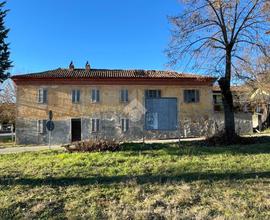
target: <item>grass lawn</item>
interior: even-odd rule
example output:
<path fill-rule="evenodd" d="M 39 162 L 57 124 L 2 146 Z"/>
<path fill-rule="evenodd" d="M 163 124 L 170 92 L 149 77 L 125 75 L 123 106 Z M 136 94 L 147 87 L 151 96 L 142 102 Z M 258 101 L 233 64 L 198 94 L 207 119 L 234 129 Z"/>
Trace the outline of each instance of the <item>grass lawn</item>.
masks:
<path fill-rule="evenodd" d="M 60 151 L 48 151 L 7 155 L 0 155 L 0 219 L 101 219 L 224 219 L 270 219 L 270 144 L 260 144 L 238 147 L 223 148 L 199 147 L 189 143 L 184 144 L 193 146 L 183 146 L 180 150 L 176 144 L 155 144 L 149 145 L 131 144 L 124 146 L 123 151 L 111 153 L 77 153 L 71 154 Z"/>
<path fill-rule="evenodd" d="M 21 147 L 23 147 L 28 146 L 26 147 L 32 146 L 36 146 L 34 145 L 22 145 L 16 144 L 14 141 L 13 142 L 11 137 L 0 137 L 0 149 L 5 148 Z"/>
<path fill-rule="evenodd" d="M 2 148 L 13 147 L 17 145 L 13 142 L 11 137 L 4 137 L 0 136 L 0 149 Z"/>

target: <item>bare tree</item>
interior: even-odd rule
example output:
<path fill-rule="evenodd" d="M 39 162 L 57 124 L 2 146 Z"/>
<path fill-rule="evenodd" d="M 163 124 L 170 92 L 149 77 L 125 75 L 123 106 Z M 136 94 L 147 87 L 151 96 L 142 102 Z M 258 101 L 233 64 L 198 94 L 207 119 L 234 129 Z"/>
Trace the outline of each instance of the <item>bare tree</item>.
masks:
<path fill-rule="evenodd" d="M 16 103 L 15 90 L 14 83 L 10 82 L 6 84 L 5 85 L 3 89 L 0 93 L 0 123 L 8 123 L 15 124 L 16 110 L 15 101 Z"/>
<path fill-rule="evenodd" d="M 252 54 L 254 57 L 263 52 L 268 39 L 265 36 L 266 31 L 270 29 L 267 20 L 270 14 L 266 12 L 268 0 L 183 0 L 184 11 L 179 15 L 168 18 L 173 26 L 171 42 L 167 51 L 171 64 L 175 66 L 178 62 L 187 67 L 206 70 L 210 73 L 219 76 L 218 82 L 220 86 L 222 95 L 222 100 L 224 107 L 225 129 L 225 136 L 228 143 L 232 142 L 235 135 L 235 126 L 233 106 L 233 96 L 230 88 L 232 77 L 239 73 L 236 67 L 237 61 L 245 63 L 244 54 Z"/>

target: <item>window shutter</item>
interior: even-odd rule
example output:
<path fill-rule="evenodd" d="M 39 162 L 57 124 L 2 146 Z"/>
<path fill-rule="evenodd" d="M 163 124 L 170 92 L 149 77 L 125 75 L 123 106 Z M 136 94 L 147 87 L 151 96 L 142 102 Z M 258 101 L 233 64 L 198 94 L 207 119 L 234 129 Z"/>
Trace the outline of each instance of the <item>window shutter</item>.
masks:
<path fill-rule="evenodd" d="M 184 90 L 184 102 L 187 103 L 188 103 L 188 90 Z"/>
<path fill-rule="evenodd" d="M 95 89 L 93 89 L 92 92 L 92 102 L 99 102 L 100 100 L 100 94 L 99 90 Z"/>
<path fill-rule="evenodd" d="M 121 119 L 121 124 L 122 132 L 124 132 L 124 119 Z"/>
<path fill-rule="evenodd" d="M 90 120 L 92 121 L 92 129 L 91 127 L 92 132 L 99 132 L 100 128 L 100 119 L 94 119 Z"/>
<path fill-rule="evenodd" d="M 123 102 L 124 102 L 124 91 L 122 89 L 120 92 L 120 101 Z"/>
<path fill-rule="evenodd" d="M 92 102 L 96 101 L 95 100 L 95 90 L 92 89 L 92 93 L 91 94 L 92 98 Z"/>
<path fill-rule="evenodd" d="M 80 90 L 77 90 L 76 99 L 77 104 L 79 101 L 80 103 Z"/>
<path fill-rule="evenodd" d="M 121 119 L 121 124 L 122 132 L 127 132 L 129 128 L 129 119 Z"/>
<path fill-rule="evenodd" d="M 100 124 L 100 120 L 98 119 L 96 119 L 96 132 L 99 132 Z"/>
<path fill-rule="evenodd" d="M 71 93 L 72 99 L 72 103 L 75 103 L 75 90 L 72 90 L 72 95 Z"/>
<path fill-rule="evenodd" d="M 195 102 L 200 102 L 200 94 L 199 90 L 196 90 L 196 95 Z"/>
<path fill-rule="evenodd" d="M 41 129 L 40 121 L 39 119 L 37 122 L 37 130 L 39 134 Z"/>
<path fill-rule="evenodd" d="M 128 90 L 121 90 L 120 94 L 120 98 L 121 102 L 128 102 Z"/>
<path fill-rule="evenodd" d="M 96 102 L 99 102 L 100 100 L 99 90 L 96 90 Z"/>
<path fill-rule="evenodd" d="M 42 103 L 43 99 L 43 89 L 39 89 L 38 92 L 38 103 Z"/>
<path fill-rule="evenodd" d="M 47 129 L 46 131 L 46 125 L 47 121 L 45 120 L 43 120 L 42 123 L 43 124 L 42 127 L 43 125 L 42 133 L 46 134 Z"/>
<path fill-rule="evenodd" d="M 128 131 L 129 129 L 129 119 L 126 119 L 126 126 L 125 130 Z"/>
<path fill-rule="evenodd" d="M 126 94 L 125 101 L 128 102 L 129 98 L 128 90 L 124 90 L 126 91 Z"/>
<path fill-rule="evenodd" d="M 38 133 L 41 134 L 46 134 L 47 129 L 46 131 L 46 125 L 47 121 L 45 120 L 39 120 L 37 121 L 37 125 Z"/>
<path fill-rule="evenodd" d="M 92 119 L 92 132 L 95 132 L 95 119 Z"/>
<path fill-rule="evenodd" d="M 47 96 L 48 98 L 48 93 L 47 89 L 44 89 L 43 92 L 43 103 L 47 103 L 48 99 Z"/>

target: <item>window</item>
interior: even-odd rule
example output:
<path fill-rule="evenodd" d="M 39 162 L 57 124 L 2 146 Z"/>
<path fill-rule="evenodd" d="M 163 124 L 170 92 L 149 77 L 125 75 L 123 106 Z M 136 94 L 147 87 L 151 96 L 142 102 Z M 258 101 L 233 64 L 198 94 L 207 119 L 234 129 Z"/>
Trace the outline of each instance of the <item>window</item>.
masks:
<path fill-rule="evenodd" d="M 45 134 L 46 132 L 46 122 L 48 121 L 44 120 L 38 120 L 37 125 L 37 129 L 39 134 Z"/>
<path fill-rule="evenodd" d="M 100 119 L 92 119 L 92 125 L 91 129 L 92 133 L 94 133 L 99 132 L 100 128 Z"/>
<path fill-rule="evenodd" d="M 126 103 L 124 102 L 128 102 L 128 98 L 129 100 L 128 95 L 128 90 L 124 89 L 122 90 L 121 90 L 120 94 L 120 98 L 121 102 Z"/>
<path fill-rule="evenodd" d="M 261 113 L 262 111 L 261 107 L 260 106 L 256 106 L 256 113 Z"/>
<path fill-rule="evenodd" d="M 215 95 L 213 96 L 214 104 L 218 104 L 217 97 L 217 95 Z"/>
<path fill-rule="evenodd" d="M 145 93 L 145 98 L 161 98 L 161 90 L 146 90 Z"/>
<path fill-rule="evenodd" d="M 41 88 L 38 90 L 38 103 L 43 104 L 47 103 L 47 99 L 48 93 L 47 89 Z"/>
<path fill-rule="evenodd" d="M 129 119 L 123 118 L 125 119 L 121 119 L 121 124 L 122 132 L 127 132 L 129 129 Z"/>
<path fill-rule="evenodd" d="M 92 89 L 92 93 L 91 94 L 92 98 L 92 102 L 95 103 L 101 102 L 100 101 L 100 91 L 97 89 Z"/>
<path fill-rule="evenodd" d="M 198 103 L 200 101 L 200 97 L 199 90 L 184 90 L 184 102 L 187 103 Z"/>
<path fill-rule="evenodd" d="M 72 103 L 79 103 L 80 101 L 80 90 L 72 90 Z"/>

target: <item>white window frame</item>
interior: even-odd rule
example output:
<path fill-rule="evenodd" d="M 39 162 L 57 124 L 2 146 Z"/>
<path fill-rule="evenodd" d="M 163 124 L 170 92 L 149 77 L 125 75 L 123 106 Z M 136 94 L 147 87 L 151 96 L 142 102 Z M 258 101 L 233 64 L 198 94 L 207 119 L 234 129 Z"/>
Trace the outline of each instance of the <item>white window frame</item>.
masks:
<path fill-rule="evenodd" d="M 38 91 L 38 97 L 37 95 L 38 103 L 41 104 L 47 104 L 48 100 L 48 89 L 44 88 L 39 88 Z"/>
<path fill-rule="evenodd" d="M 123 133 L 125 133 L 129 131 L 130 124 L 130 120 L 127 118 L 122 118 L 121 121 L 121 129 Z"/>
<path fill-rule="evenodd" d="M 91 121 L 91 133 L 98 133 L 100 130 L 100 123 L 101 125 L 100 120 L 99 118 L 92 118 Z"/>
<path fill-rule="evenodd" d="M 38 134 L 46 134 L 46 124 L 47 120 L 37 120 L 37 128 Z"/>
<path fill-rule="evenodd" d="M 81 95 L 81 91 L 78 89 L 72 89 L 71 94 L 71 100 L 73 104 L 77 104 L 80 103 Z M 74 101 L 73 98 L 73 93 L 74 95 Z"/>
<path fill-rule="evenodd" d="M 125 103 L 129 102 L 129 93 L 128 89 L 121 89 L 120 92 L 120 101 L 121 103 Z"/>
<path fill-rule="evenodd" d="M 91 102 L 94 103 L 99 103 L 100 101 L 100 90 L 95 88 L 96 89 L 92 89 L 91 92 Z"/>

